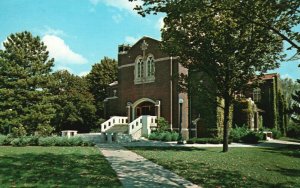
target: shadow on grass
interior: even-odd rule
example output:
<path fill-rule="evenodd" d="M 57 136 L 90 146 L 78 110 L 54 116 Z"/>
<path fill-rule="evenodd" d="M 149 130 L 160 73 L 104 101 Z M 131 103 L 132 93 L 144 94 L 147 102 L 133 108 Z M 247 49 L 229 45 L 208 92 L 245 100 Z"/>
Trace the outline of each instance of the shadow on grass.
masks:
<path fill-rule="evenodd" d="M 270 152 L 276 154 L 280 154 L 285 155 L 291 157 L 300 158 L 300 145 L 286 145 L 283 147 L 278 147 L 270 148 L 272 147 L 263 148 L 264 152 Z"/>
<path fill-rule="evenodd" d="M 230 188 L 235 187 L 247 187 L 251 188 L 256 187 L 299 187 L 299 183 L 287 181 L 283 183 L 272 183 L 268 181 L 268 179 L 263 180 L 259 180 L 254 177 L 249 176 L 242 174 L 238 171 L 226 170 L 221 169 L 217 169 L 204 163 L 190 163 L 185 160 L 179 160 L 173 161 L 169 163 L 161 163 L 154 159 L 149 159 L 156 163 L 157 163 L 165 168 L 170 170 L 174 172 L 192 182 L 201 186 L 206 187 L 226 187 Z M 285 175 L 289 175 L 288 169 L 281 169 L 281 173 Z M 290 172 L 293 173 L 299 173 L 298 171 L 296 172 Z"/>
<path fill-rule="evenodd" d="M 122 186 L 117 178 L 115 173 L 111 168 L 103 156 L 99 154 L 88 155 L 78 154 L 63 154 L 43 153 L 41 154 L 29 153 L 24 154 L 8 155 L 0 156 L 0 182 L 1 186 L 8 187 L 14 186 L 21 187 L 85 187 L 89 186 L 96 187 L 117 187 Z"/>

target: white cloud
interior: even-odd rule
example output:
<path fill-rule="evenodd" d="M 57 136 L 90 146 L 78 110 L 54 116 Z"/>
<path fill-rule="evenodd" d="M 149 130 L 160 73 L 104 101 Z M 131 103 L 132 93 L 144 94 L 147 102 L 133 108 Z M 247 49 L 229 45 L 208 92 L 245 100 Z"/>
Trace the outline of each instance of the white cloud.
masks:
<path fill-rule="evenodd" d="M 65 36 L 65 35 L 64 31 L 63 31 L 59 29 L 54 29 L 48 26 L 44 26 L 43 36 L 44 35 L 50 35 L 61 36 Z"/>
<path fill-rule="evenodd" d="M 8 41 L 7 38 L 2 42 L 0 44 L 0 50 L 4 50 L 6 48 L 4 46 L 4 42 L 7 42 Z"/>
<path fill-rule="evenodd" d="M 121 10 L 125 10 L 129 11 L 134 12 L 133 10 L 136 5 L 142 5 L 142 1 L 140 0 L 132 2 L 130 2 L 127 0 L 90 0 L 90 2 L 94 5 L 98 5 L 96 4 L 102 3 L 106 5 L 107 6 L 113 7 L 118 9 Z"/>
<path fill-rule="evenodd" d="M 73 70 L 69 67 L 65 66 L 59 66 L 61 65 L 55 67 L 55 69 L 56 71 L 67 70 L 68 72 L 73 74 Z"/>
<path fill-rule="evenodd" d="M 4 50 L 4 46 L 2 41 L 1 43 L 0 48 L 0 50 Z"/>
<path fill-rule="evenodd" d="M 115 14 L 117 15 L 113 15 L 112 18 L 115 22 L 116 23 L 120 23 L 123 19 L 123 17 L 119 14 Z"/>
<path fill-rule="evenodd" d="M 161 30 L 164 26 L 164 17 L 160 17 L 162 18 L 159 18 L 155 26 L 156 26 L 156 28 Z"/>
<path fill-rule="evenodd" d="M 129 44 L 133 44 L 137 42 L 140 38 L 139 37 L 137 38 L 130 36 L 126 36 L 125 38 L 125 42 Z"/>
<path fill-rule="evenodd" d="M 292 79 L 292 78 L 289 74 L 286 74 L 279 76 L 283 79 L 288 78 Z"/>
<path fill-rule="evenodd" d="M 87 63 L 87 59 L 86 59 L 81 55 L 72 51 L 68 45 L 66 44 L 65 44 L 64 40 L 57 36 L 53 35 L 45 35 L 42 39 L 42 40 L 45 44 L 47 46 L 47 50 L 49 51 L 50 58 L 51 57 L 55 58 L 55 61 L 60 63 L 63 64 L 83 64 Z"/>

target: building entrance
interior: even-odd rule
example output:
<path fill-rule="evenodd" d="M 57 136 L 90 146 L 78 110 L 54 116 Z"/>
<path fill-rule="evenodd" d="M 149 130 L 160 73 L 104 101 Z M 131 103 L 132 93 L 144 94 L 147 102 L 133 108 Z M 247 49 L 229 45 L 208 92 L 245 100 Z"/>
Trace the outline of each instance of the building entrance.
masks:
<path fill-rule="evenodd" d="M 148 115 L 155 116 L 155 104 L 154 104 L 150 102 L 147 101 L 145 102 L 140 103 L 137 107 L 136 105 L 136 113 L 135 111 L 136 117 L 138 117 L 142 115 Z"/>

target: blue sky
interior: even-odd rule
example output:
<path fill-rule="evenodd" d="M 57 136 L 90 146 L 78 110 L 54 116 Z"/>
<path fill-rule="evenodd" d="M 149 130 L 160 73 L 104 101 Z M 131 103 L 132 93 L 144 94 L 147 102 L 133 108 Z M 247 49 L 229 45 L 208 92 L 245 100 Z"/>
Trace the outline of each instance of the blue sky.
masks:
<path fill-rule="evenodd" d="M 93 64 L 97 63 L 105 56 L 113 58 L 117 58 L 117 48 L 119 44 L 126 43 L 132 44 L 143 36 L 149 36 L 160 40 L 160 29 L 162 25 L 162 15 L 154 16 L 150 16 L 143 18 L 131 9 L 135 6 L 127 0 L 0 0 L 0 44 L 4 41 L 9 34 L 19 32 L 26 30 L 31 32 L 35 35 L 39 35 L 48 47 L 51 56 L 55 58 L 55 65 L 54 70 L 66 69 L 75 74 L 80 75 L 84 75 L 90 71 Z M 299 61 L 285 63 L 277 70 L 283 77 L 300 78 L 300 68 L 298 68 Z"/>

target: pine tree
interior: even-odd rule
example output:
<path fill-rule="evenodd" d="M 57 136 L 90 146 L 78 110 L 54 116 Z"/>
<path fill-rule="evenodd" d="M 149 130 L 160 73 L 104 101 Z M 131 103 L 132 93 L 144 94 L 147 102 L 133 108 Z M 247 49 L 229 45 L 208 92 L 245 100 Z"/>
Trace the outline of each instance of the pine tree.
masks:
<path fill-rule="evenodd" d="M 37 130 L 41 131 L 46 130 L 51 133 L 50 121 L 55 113 L 50 101 L 52 97 L 48 90 L 48 84 L 50 76 L 51 68 L 53 65 L 54 59 L 50 59 L 46 47 L 40 39 L 39 37 L 35 37 L 29 32 L 26 31 L 21 33 L 11 34 L 3 44 L 5 48 L 4 50 L 0 51 L 0 99 L 0 118 L 1 127 L 9 126 L 11 128 L 25 127 L 26 131 L 31 134 Z M 7 128 L 1 131 L 8 132 Z"/>

